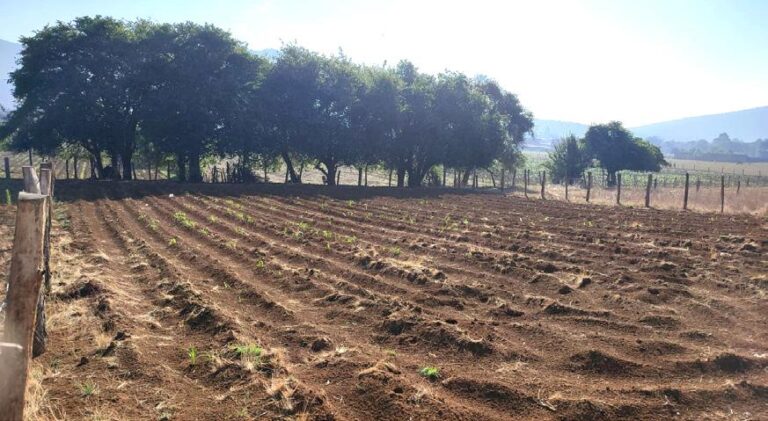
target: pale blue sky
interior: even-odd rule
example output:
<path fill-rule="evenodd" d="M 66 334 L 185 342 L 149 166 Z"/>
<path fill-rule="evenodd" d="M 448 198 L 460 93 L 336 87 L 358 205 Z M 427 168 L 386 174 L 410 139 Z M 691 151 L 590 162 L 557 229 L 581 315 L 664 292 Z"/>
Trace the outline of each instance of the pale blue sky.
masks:
<path fill-rule="evenodd" d="M 520 96 L 523 103 L 538 117 L 590 123 L 616 119 L 635 125 L 694 115 L 714 113 L 768 105 L 768 0 L 689 0 L 479 1 L 346 1 L 188 1 L 0 0 L 0 39 L 14 41 L 51 22 L 88 14 L 100 14 L 129 19 L 140 17 L 164 22 L 191 21 L 212 23 L 227 29 L 253 49 L 279 48 L 282 41 L 294 41 L 320 52 L 333 53 L 340 47 L 354 60 L 369 63 L 394 62 L 405 57 L 424 70 L 433 73 L 448 69 L 489 75 Z"/>

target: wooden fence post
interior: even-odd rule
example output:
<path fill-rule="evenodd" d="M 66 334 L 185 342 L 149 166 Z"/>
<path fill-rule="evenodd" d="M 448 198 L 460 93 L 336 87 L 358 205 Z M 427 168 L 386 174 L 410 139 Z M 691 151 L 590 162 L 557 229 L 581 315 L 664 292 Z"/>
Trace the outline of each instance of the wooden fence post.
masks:
<path fill-rule="evenodd" d="M 28 151 L 29 165 L 32 166 L 33 164 L 32 149 L 29 149 Z"/>
<path fill-rule="evenodd" d="M 545 191 L 546 175 L 546 171 L 542 171 L 541 176 L 541 199 L 545 199 Z"/>
<path fill-rule="evenodd" d="M 565 185 L 565 200 L 568 201 L 569 201 L 569 180 L 567 175 L 566 174 Z"/>
<path fill-rule="evenodd" d="M 447 173 L 447 169 L 445 165 L 443 165 L 443 172 L 442 183 L 442 187 L 446 187 L 447 183 L 446 182 Z M 367 174 L 366 172 L 366 176 L 367 178 Z M 366 185 L 367 187 L 367 183 L 366 181 Z"/>
<path fill-rule="evenodd" d="M 52 198 L 54 187 L 54 174 L 52 162 L 46 162 L 41 164 L 40 173 L 40 193 L 46 197 L 47 217 L 45 222 L 44 245 L 44 250 L 43 254 L 44 262 L 44 283 L 46 291 L 50 291 L 51 287 L 50 258 L 50 237 L 51 225 L 52 203 Z"/>
<path fill-rule="evenodd" d="M 74 179 L 79 179 L 78 161 L 78 157 L 76 155 L 73 159 L 73 163 Z"/>
<path fill-rule="evenodd" d="M 10 165 L 10 160 L 8 156 L 4 157 L 4 161 L 5 177 L 6 179 L 10 179 L 11 178 Z"/>
<path fill-rule="evenodd" d="M 699 192 L 701 184 L 701 180 L 697 177 L 696 184 L 696 192 Z"/>
<path fill-rule="evenodd" d="M 529 175 L 529 171 L 530 170 L 526 169 L 524 171 L 524 192 L 525 198 L 528 198 L 528 187 Z"/>
<path fill-rule="evenodd" d="M 516 187 L 516 168 L 513 168 L 512 172 L 511 189 L 512 193 L 514 194 Z"/>
<path fill-rule="evenodd" d="M 500 188 L 500 189 L 502 193 L 504 192 L 505 184 L 505 168 L 502 167 L 501 169 Z"/>
<path fill-rule="evenodd" d="M 653 177 L 652 174 L 648 174 L 646 187 L 645 196 L 645 207 L 648 208 L 650 207 L 650 195 Z"/>
<path fill-rule="evenodd" d="M 684 198 L 683 209 L 687 210 L 688 201 L 689 193 L 689 174 L 687 171 L 685 175 Z"/>
<path fill-rule="evenodd" d="M 741 193 L 740 192 L 741 181 L 740 178 L 737 181 L 737 194 Z"/>
<path fill-rule="evenodd" d="M 586 197 L 586 201 L 588 204 L 590 200 L 590 196 L 592 185 L 592 173 L 591 171 L 587 173 L 587 188 Z"/>
<path fill-rule="evenodd" d="M 621 174 L 619 171 L 616 175 L 617 181 L 617 187 L 616 204 L 620 206 L 621 189 L 622 185 Z"/>
<path fill-rule="evenodd" d="M 724 207 L 725 187 L 725 176 L 723 175 L 721 175 L 721 190 L 720 194 L 721 198 L 721 213 L 725 212 L 724 211 Z"/>
<path fill-rule="evenodd" d="M 337 173 L 337 178 L 336 183 L 337 187 L 340 183 L 341 171 L 341 170 L 340 168 Z"/>
<path fill-rule="evenodd" d="M 29 360 L 31 356 L 36 313 L 42 282 L 43 245 L 46 215 L 46 197 L 41 194 L 19 193 L 16 219 L 16 223 L 8 283 L 7 302 L 3 342 L 19 345 L 16 347 L 3 344 L 0 359 L 0 408 L 3 412 L 3 420 L 22 421 L 23 416 Z"/>
<path fill-rule="evenodd" d="M 32 166 L 23 166 L 22 171 L 24 187 L 24 191 L 29 193 L 40 194 L 40 183 L 36 173 Z"/>

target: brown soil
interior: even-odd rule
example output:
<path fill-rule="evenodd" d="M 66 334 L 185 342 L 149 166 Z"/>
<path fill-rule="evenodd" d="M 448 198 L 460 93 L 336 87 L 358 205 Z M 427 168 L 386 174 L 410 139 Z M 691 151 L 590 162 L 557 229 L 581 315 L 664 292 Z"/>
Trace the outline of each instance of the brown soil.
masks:
<path fill-rule="evenodd" d="M 272 186 L 180 186 L 172 184 L 60 183 L 57 226 L 56 281 L 49 308 L 50 350 L 35 362 L 45 399 L 33 409 L 39 419 L 317 419 L 321 420 L 420 419 L 450 420 L 519 419 L 594 420 L 633 419 L 762 419 L 768 417 L 768 221 L 755 217 L 593 206 L 446 191 Z M 420 370 L 431 365 L 440 371 L 435 379 L 422 376 Z M 240 352 L 246 344 L 261 347 L 260 357 Z"/>

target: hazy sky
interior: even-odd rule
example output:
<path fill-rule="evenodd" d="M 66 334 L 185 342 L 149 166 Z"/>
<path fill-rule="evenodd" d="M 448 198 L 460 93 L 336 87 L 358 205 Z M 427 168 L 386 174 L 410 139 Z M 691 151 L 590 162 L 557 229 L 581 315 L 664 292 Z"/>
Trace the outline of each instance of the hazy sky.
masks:
<path fill-rule="evenodd" d="M 55 20 L 70 20 L 76 16 L 100 14 L 129 19 L 140 17 L 165 22 L 187 21 L 209 22 L 227 29 L 254 49 L 279 48 L 282 42 L 292 41 L 324 53 L 335 53 L 340 46 L 353 60 L 369 63 L 395 62 L 405 57 L 424 71 L 435 73 L 449 68 L 472 75 L 482 73 L 499 81 L 506 89 L 515 92 L 536 117 L 591 123 L 617 119 L 631 126 L 681 117 L 729 111 L 768 105 L 768 0 L 743 0 L 509 1 L 423 1 L 413 0 L 255 1 L 135 0 L 131 1 L 75 0 L 62 1 L 0 0 L 0 39 L 14 41 Z"/>

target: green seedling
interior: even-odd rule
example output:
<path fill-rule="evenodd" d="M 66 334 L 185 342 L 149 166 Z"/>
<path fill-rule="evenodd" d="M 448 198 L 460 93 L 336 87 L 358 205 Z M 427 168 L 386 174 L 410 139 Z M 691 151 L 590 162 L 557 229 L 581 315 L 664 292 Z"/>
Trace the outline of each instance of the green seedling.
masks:
<path fill-rule="evenodd" d="M 354 236 L 346 236 L 344 240 L 346 244 L 354 244 L 357 240 L 358 239 Z"/>
<path fill-rule="evenodd" d="M 5 197 L 7 207 L 12 205 L 12 200 L 11 193 L 9 189 L 6 189 L 5 192 Z"/>
<path fill-rule="evenodd" d="M 260 358 L 263 352 L 263 348 L 257 345 L 253 344 L 243 344 L 239 345 L 236 345 L 232 348 L 239 357 L 244 360 L 256 360 Z"/>
<path fill-rule="evenodd" d="M 218 218 L 214 215 L 210 215 L 209 214 L 208 219 L 211 223 L 216 223 L 218 222 Z"/>
<path fill-rule="evenodd" d="M 439 369 L 436 367 L 432 366 L 429 366 L 422 368 L 419 373 L 424 377 L 430 380 L 436 380 L 439 376 Z"/>
<path fill-rule="evenodd" d="M 261 259 L 256 262 L 256 268 L 259 269 L 263 269 L 265 268 L 265 264 L 264 260 Z"/>
<path fill-rule="evenodd" d="M 80 389 L 82 396 L 87 397 L 93 395 L 97 392 L 98 388 L 96 384 L 91 381 L 86 382 L 80 385 Z"/>
<path fill-rule="evenodd" d="M 169 246 L 172 247 L 176 247 L 178 243 L 176 238 L 171 238 L 168 243 Z"/>
<path fill-rule="evenodd" d="M 192 365 L 196 365 L 198 356 L 198 351 L 196 347 L 193 346 L 187 349 L 187 355 L 191 366 Z"/>
<path fill-rule="evenodd" d="M 394 256 L 400 256 L 401 252 L 401 248 L 399 247 L 391 247 L 389 251 Z"/>
<path fill-rule="evenodd" d="M 326 240 L 332 240 L 334 235 L 331 231 L 325 230 L 323 230 L 322 233 L 323 238 Z"/>
<path fill-rule="evenodd" d="M 196 227 L 196 223 L 189 218 L 185 213 L 181 211 L 176 211 L 173 216 L 176 221 L 186 228 L 187 228 L 191 229 Z"/>

